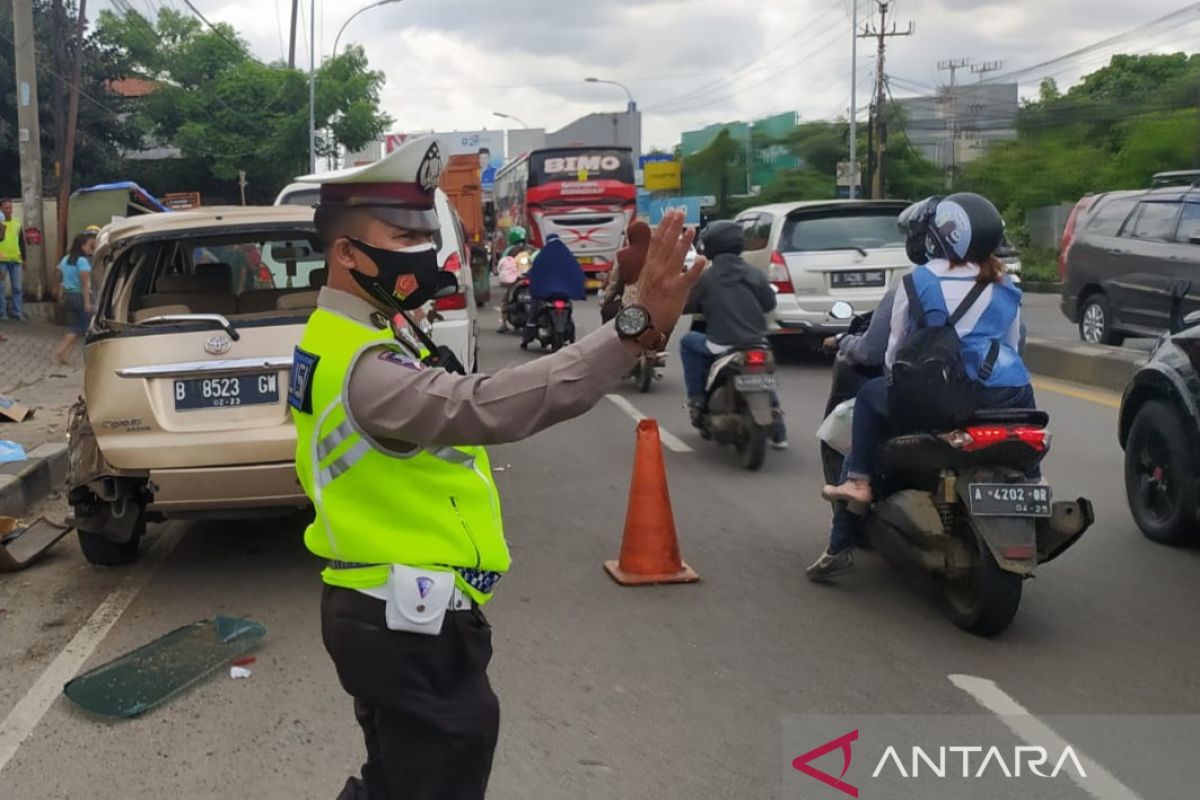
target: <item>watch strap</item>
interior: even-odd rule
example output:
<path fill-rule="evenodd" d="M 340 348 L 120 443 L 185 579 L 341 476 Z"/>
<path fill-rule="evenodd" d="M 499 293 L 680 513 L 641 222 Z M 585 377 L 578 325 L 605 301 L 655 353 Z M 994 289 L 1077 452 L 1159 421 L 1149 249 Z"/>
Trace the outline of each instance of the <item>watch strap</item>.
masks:
<path fill-rule="evenodd" d="M 663 350 L 667 342 L 668 336 L 651 326 L 633 340 L 645 350 L 655 352 L 659 352 Z"/>

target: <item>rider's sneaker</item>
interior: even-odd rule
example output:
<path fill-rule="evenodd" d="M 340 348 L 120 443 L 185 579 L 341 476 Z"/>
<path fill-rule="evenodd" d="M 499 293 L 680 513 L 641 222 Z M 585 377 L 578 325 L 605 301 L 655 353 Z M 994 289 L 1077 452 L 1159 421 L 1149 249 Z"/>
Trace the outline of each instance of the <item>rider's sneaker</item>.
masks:
<path fill-rule="evenodd" d="M 809 580 L 816 582 L 824 582 L 848 573 L 854 570 L 854 563 L 853 552 L 850 548 L 835 554 L 831 553 L 827 550 L 805 571 Z"/>
<path fill-rule="evenodd" d="M 691 423 L 693 427 L 702 430 L 704 429 L 703 419 L 706 408 L 706 403 L 702 400 L 689 400 L 688 407 Z"/>
<path fill-rule="evenodd" d="M 784 438 L 772 438 L 769 443 L 773 449 L 781 451 L 789 449 L 789 443 L 785 436 Z"/>

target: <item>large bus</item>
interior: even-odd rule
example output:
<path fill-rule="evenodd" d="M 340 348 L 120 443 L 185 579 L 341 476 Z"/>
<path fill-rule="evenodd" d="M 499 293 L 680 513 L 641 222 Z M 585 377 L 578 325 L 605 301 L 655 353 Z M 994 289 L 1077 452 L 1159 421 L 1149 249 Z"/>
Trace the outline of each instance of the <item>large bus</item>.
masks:
<path fill-rule="evenodd" d="M 589 289 L 601 285 L 614 263 L 617 250 L 622 246 L 626 229 L 636 214 L 636 189 L 631 149 L 619 147 L 566 147 L 535 150 L 517 157 L 497 173 L 495 183 L 498 228 L 505 237 L 514 225 L 526 228 L 532 244 L 540 248 L 550 234 L 557 234 L 578 258 L 589 279 Z"/>

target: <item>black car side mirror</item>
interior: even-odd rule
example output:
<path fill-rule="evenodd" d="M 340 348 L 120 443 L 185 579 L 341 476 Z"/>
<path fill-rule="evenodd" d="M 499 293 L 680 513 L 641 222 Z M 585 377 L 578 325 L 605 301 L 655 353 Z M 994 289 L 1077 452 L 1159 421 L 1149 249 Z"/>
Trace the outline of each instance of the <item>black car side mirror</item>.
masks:
<path fill-rule="evenodd" d="M 1192 244 L 1200 245 L 1200 235 L 1192 235 L 1188 237 L 1188 242 Z"/>

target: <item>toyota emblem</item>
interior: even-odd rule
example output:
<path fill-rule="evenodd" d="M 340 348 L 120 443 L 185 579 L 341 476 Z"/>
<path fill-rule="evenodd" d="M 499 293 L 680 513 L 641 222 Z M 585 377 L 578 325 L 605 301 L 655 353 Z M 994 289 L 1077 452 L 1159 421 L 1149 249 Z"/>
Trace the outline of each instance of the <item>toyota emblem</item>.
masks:
<path fill-rule="evenodd" d="M 212 355 L 220 355 L 229 351 L 232 345 L 231 341 L 228 337 L 221 335 L 210 337 L 205 343 L 204 346 L 205 351 Z"/>

